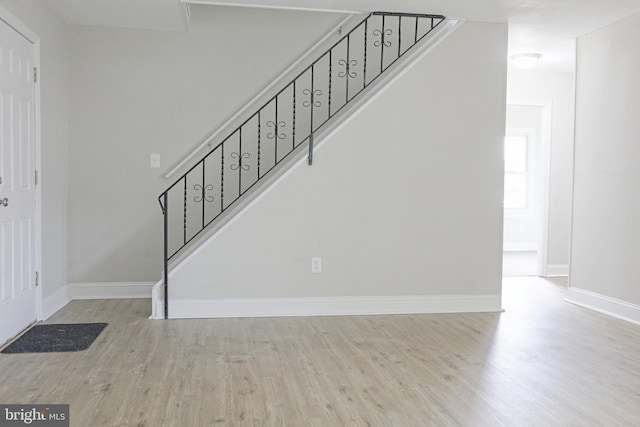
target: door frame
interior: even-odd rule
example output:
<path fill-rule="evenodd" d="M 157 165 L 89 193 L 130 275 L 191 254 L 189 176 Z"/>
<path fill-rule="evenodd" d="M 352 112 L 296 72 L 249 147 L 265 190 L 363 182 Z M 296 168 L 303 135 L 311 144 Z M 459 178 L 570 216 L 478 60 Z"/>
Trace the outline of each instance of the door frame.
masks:
<path fill-rule="evenodd" d="M 507 106 L 542 107 L 542 119 L 540 141 L 540 162 L 536 165 L 537 169 L 536 184 L 539 188 L 539 192 L 540 202 L 538 207 L 540 220 L 539 235 L 537 242 L 537 275 L 546 278 L 548 271 L 549 218 L 550 176 L 551 149 L 552 129 L 552 110 L 553 106 L 551 100 L 519 99 L 507 99 Z"/>
<path fill-rule="evenodd" d="M 38 285 L 36 288 L 36 320 L 43 320 L 43 294 L 42 290 L 44 282 L 41 266 L 42 262 L 42 204 L 41 185 L 42 181 L 40 172 L 41 168 L 41 108 L 40 37 L 5 8 L 0 5 L 0 20 L 15 30 L 31 43 L 34 48 L 34 65 L 37 70 L 37 79 L 35 83 L 34 104 L 35 150 L 35 169 L 38 174 L 38 182 L 35 187 L 36 193 L 35 224 L 35 263 L 34 267 L 36 272 L 38 272 Z"/>

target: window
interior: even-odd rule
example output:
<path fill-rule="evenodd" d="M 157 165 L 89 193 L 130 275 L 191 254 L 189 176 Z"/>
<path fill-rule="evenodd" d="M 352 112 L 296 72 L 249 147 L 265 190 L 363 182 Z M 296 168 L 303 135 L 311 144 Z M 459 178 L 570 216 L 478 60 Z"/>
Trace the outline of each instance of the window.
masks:
<path fill-rule="evenodd" d="M 527 209 L 529 206 L 530 192 L 529 143 L 529 139 L 527 135 L 513 135 L 505 137 L 504 152 L 505 171 L 504 184 L 504 209 Z"/>

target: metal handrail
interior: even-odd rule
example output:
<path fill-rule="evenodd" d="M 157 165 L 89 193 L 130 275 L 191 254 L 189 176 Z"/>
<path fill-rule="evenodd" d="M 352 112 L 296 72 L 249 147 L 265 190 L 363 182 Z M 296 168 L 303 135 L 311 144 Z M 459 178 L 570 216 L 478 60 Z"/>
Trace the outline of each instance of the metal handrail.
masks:
<path fill-rule="evenodd" d="M 320 39 L 309 49 L 301 56 L 285 69 L 279 76 L 266 86 L 256 95 L 233 115 L 222 124 L 195 149 L 174 166 L 164 177 L 166 180 L 170 178 L 215 139 L 243 114 L 260 99 L 271 90 L 276 84 L 280 83 L 283 77 L 287 75 L 298 66 L 321 45 L 325 43 L 333 35 L 337 32 L 353 18 L 353 15 L 350 15 L 341 21 L 330 31 Z"/>
<path fill-rule="evenodd" d="M 368 15 L 271 97 L 163 192 L 158 198 L 164 218 L 164 286 L 165 318 L 168 318 L 168 263 L 236 202 L 304 143 L 309 143 L 309 164 L 313 164 L 314 134 L 341 111 L 366 88 L 445 20 L 443 15 L 373 12 Z M 176 217 L 181 235 L 175 249 L 171 248 L 169 215 L 170 195 L 176 196 L 183 214 Z M 197 182 L 193 187 L 196 196 L 190 201 L 188 181 Z M 300 95 L 306 97 L 302 103 L 303 113 L 297 116 Z M 291 121 L 290 127 L 278 114 L 281 110 Z M 198 209 L 197 223 L 187 213 Z M 209 170 L 214 169 L 215 182 L 207 179 Z M 389 20 L 397 20 L 397 26 L 387 26 Z M 288 143 L 281 148 L 280 156 L 278 150 L 282 140 Z M 344 86 L 338 84 L 334 79 L 344 79 Z M 373 59 L 377 64 L 370 65 L 368 75 L 368 62 Z M 334 68 L 334 61 L 341 69 L 338 73 Z M 304 119 L 308 120 L 308 126 L 301 125 Z M 245 135 L 245 148 L 243 151 L 243 130 Z M 321 96 L 326 102 L 326 107 L 322 106 Z M 290 129 L 290 138 L 283 131 Z M 254 166 L 258 172 L 249 174 Z M 219 198 L 219 208 L 213 203 Z M 296 126 L 308 128 L 300 131 Z M 273 150 L 270 155 L 266 153 L 267 149 Z M 256 158 L 249 162 L 252 153 Z M 229 147 L 225 155 L 225 143 Z M 228 188 L 230 181 L 234 188 Z M 325 76 L 321 71 L 329 71 Z M 362 69 L 362 78 L 358 75 Z M 299 133 L 296 140 L 296 129 Z"/>

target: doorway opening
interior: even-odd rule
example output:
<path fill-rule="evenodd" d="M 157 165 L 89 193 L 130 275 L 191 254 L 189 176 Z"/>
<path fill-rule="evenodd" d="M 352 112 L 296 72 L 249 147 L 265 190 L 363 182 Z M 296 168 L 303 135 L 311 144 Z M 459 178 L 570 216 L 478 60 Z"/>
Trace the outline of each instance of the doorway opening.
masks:
<path fill-rule="evenodd" d="M 550 103 L 542 102 L 523 101 L 508 103 L 504 147 L 504 219 L 503 242 L 503 277 L 544 276 L 547 264 L 548 196 L 550 152 L 550 129 L 551 107 Z"/>

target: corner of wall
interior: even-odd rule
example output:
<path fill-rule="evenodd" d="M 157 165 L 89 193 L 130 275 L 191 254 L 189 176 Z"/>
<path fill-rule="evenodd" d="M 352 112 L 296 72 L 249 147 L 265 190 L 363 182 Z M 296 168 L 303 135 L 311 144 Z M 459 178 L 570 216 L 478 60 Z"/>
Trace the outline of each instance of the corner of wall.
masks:
<path fill-rule="evenodd" d="M 593 292 L 571 286 L 568 290 L 566 301 L 573 304 L 592 310 L 623 320 L 640 325 L 640 306 Z"/>
<path fill-rule="evenodd" d="M 154 295 L 159 294 L 156 288 L 161 282 L 157 284 L 149 282 L 132 282 L 130 283 L 73 283 L 65 285 L 43 299 L 42 304 L 42 312 L 39 320 L 46 320 L 73 300 L 81 300 L 120 299 L 146 299 L 150 298 Z"/>
<path fill-rule="evenodd" d="M 52 293 L 52 294 L 44 298 L 42 302 L 42 314 L 39 320 L 46 320 L 69 303 L 71 300 L 69 292 L 68 286 L 65 285 Z"/>

